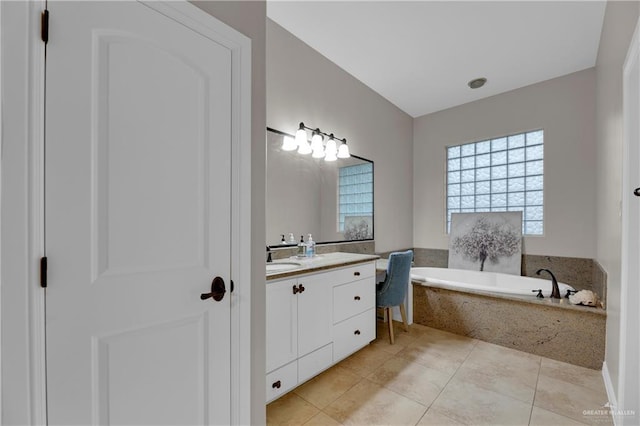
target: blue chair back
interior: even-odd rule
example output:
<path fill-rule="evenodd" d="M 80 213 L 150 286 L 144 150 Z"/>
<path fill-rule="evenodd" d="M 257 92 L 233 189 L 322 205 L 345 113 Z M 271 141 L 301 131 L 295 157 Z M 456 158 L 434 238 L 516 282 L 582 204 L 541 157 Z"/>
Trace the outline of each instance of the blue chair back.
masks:
<path fill-rule="evenodd" d="M 404 302 L 405 297 L 409 281 L 411 265 L 413 258 L 413 250 L 408 250 L 404 252 L 394 252 L 390 254 L 387 269 L 387 274 L 385 280 L 376 293 L 376 301 L 378 307 L 398 306 Z"/>

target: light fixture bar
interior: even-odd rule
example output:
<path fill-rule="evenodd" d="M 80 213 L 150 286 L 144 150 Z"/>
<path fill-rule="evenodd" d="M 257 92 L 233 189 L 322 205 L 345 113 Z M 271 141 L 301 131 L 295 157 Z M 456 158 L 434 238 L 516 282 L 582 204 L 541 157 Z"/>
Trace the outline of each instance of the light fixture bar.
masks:
<path fill-rule="evenodd" d="M 337 141 L 340 141 L 344 143 L 347 143 L 346 138 L 342 139 L 336 137 L 331 134 L 323 132 L 318 128 L 314 128 L 306 126 L 303 122 L 300 122 L 299 127 L 299 129 L 305 129 L 322 135 L 328 138 L 331 137 Z"/>

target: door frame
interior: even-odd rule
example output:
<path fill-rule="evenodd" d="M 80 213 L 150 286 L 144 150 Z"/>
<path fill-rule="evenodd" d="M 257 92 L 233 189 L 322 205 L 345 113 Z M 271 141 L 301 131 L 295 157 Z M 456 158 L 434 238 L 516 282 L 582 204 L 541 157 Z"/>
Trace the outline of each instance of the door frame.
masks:
<path fill-rule="evenodd" d="M 16 381 L 25 383 L 24 391 L 15 393 L 3 408 L 0 398 L 0 421 L 4 423 L 46 424 L 45 293 L 39 286 L 39 260 L 45 253 L 44 212 L 44 110 L 45 78 L 44 44 L 40 38 L 40 14 L 47 7 L 44 0 L 25 2 L 0 2 L 0 19 L 8 25 L 2 25 L 0 57 L 0 94 L 4 108 L 0 112 L 0 146 L 2 150 L 0 165 L 0 183 L 2 187 L 0 202 L 0 324 L 5 333 L 0 336 L 0 362 L 12 362 L 12 373 L 0 376 L 0 391 L 15 386 Z M 232 228 L 231 276 L 235 284 L 231 302 L 231 359 L 237 361 L 231 365 L 231 419 L 233 424 L 249 424 L 251 419 L 251 357 L 250 345 L 251 331 L 251 166 L 251 39 L 195 6 L 184 0 L 177 2 L 139 1 L 147 6 L 215 41 L 230 50 L 232 59 L 231 190 Z M 9 305 L 21 307 L 17 310 L 1 309 Z M 14 365 L 14 360 L 22 360 L 22 365 Z M 10 84 L 4 82 L 15 75 Z"/>
<path fill-rule="evenodd" d="M 628 377 L 627 366 L 638 361 L 627 357 L 627 347 L 632 346 L 638 346 L 640 342 L 640 334 L 629 326 L 631 316 L 637 315 L 637 307 L 640 302 L 640 293 L 629 286 L 629 273 L 630 265 L 637 264 L 638 259 L 631 259 L 629 249 L 629 221 L 635 219 L 630 217 L 630 204 L 640 202 L 632 193 L 633 189 L 639 184 L 630 182 L 630 173 L 631 167 L 638 167 L 629 155 L 631 144 L 639 145 L 640 141 L 631 139 L 630 132 L 630 126 L 639 126 L 637 118 L 637 111 L 630 111 L 630 105 L 634 103 L 640 105 L 640 92 L 632 93 L 627 89 L 628 81 L 633 78 L 640 84 L 640 74 L 632 74 L 632 67 L 640 61 L 640 19 L 639 19 L 633 34 L 622 69 L 623 79 L 623 118 L 622 122 L 623 133 L 622 206 L 621 242 L 621 270 L 620 323 L 619 363 L 618 386 L 616 398 L 620 410 L 629 410 L 635 408 L 627 406 L 629 397 L 637 398 L 640 394 L 638 386 L 638 377 Z M 624 417 L 616 413 L 613 417 L 615 424 L 624 424 Z"/>

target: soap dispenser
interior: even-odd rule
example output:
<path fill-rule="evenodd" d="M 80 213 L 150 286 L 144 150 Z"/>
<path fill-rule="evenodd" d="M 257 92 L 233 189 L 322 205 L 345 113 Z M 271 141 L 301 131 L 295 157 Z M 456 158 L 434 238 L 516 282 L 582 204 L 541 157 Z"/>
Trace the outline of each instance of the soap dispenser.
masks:
<path fill-rule="evenodd" d="M 281 243 L 282 245 L 287 244 L 286 240 L 285 239 L 285 235 L 283 234 L 281 234 Z"/>
<path fill-rule="evenodd" d="M 296 241 L 293 233 L 289 233 L 289 244 L 296 244 Z"/>
<path fill-rule="evenodd" d="M 298 244 L 297 255 L 299 257 L 305 257 L 306 255 L 306 245 L 304 242 L 302 234 L 301 236 L 300 243 Z"/>
<path fill-rule="evenodd" d="M 308 239 L 306 247 L 306 256 L 309 257 L 315 257 L 316 247 L 315 243 L 312 238 L 312 234 L 308 234 Z"/>

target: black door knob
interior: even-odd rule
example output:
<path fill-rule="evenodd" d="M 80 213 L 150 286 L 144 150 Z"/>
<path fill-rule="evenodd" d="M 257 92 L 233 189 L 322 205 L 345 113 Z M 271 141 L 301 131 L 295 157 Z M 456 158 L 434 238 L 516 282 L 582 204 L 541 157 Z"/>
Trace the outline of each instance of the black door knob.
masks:
<path fill-rule="evenodd" d="M 634 195 L 640 197 L 640 188 L 636 188 L 634 191 Z"/>
<path fill-rule="evenodd" d="M 218 276 L 213 279 L 211 286 L 211 293 L 204 293 L 200 295 L 201 300 L 205 300 L 211 298 L 212 298 L 216 301 L 220 301 L 223 299 L 226 292 L 226 289 L 224 281 L 221 277 Z"/>

